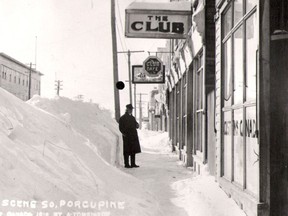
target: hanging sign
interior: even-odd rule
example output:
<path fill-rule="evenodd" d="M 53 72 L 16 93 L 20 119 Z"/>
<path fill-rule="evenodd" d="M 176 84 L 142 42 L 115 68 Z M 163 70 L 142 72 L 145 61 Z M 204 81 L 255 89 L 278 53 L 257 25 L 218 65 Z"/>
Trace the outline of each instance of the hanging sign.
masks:
<path fill-rule="evenodd" d="M 186 38 L 191 27 L 192 23 L 191 2 L 179 2 L 159 3 L 133 2 L 126 10 L 126 20 L 125 33 L 126 37 L 145 38 L 162 38 L 171 39 L 175 38 L 184 39 Z"/>
<path fill-rule="evenodd" d="M 143 66 L 144 70 L 148 75 L 152 77 L 156 77 L 159 76 L 160 73 L 163 73 L 163 64 L 162 60 L 155 56 L 150 56 L 144 61 Z"/>
<path fill-rule="evenodd" d="M 132 68 L 132 83 L 137 84 L 150 84 L 161 83 L 165 83 L 165 75 L 164 70 L 165 72 L 165 67 L 166 66 L 162 65 L 162 70 L 156 73 L 154 69 L 150 70 L 151 68 L 148 69 L 148 71 L 144 69 L 144 66 L 142 65 L 133 65 Z"/>

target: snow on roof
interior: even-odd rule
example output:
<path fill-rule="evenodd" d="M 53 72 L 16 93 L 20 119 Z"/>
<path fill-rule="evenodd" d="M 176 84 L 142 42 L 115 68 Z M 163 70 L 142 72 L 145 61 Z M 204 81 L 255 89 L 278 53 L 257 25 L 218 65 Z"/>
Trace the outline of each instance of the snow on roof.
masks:
<path fill-rule="evenodd" d="M 19 61 L 6 54 L 2 52 L 1 51 L 0 56 L 2 56 L 4 58 L 8 59 L 10 61 L 14 62 L 14 63 L 19 65 L 29 70 L 30 70 L 30 67 Z M 31 71 L 38 74 L 38 75 L 42 76 L 43 75 L 40 71 L 34 70 L 36 69 L 31 68 Z"/>
<path fill-rule="evenodd" d="M 177 11 L 181 12 L 182 11 L 191 11 L 191 2 L 172 2 L 164 3 L 146 2 L 133 2 L 128 6 L 126 10 L 150 10 L 173 11 Z"/>

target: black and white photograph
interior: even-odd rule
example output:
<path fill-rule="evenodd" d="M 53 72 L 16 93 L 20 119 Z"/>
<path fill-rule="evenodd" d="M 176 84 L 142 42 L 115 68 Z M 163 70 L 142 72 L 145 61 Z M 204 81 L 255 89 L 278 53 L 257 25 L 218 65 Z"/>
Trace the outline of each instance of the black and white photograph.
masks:
<path fill-rule="evenodd" d="M 288 0 L 0 0 L 0 216 L 288 216 Z"/>

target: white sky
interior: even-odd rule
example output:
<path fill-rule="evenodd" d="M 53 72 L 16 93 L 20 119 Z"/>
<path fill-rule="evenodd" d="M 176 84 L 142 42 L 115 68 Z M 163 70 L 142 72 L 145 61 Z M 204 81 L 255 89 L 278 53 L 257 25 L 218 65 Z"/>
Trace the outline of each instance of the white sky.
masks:
<path fill-rule="evenodd" d="M 54 97 L 56 93 L 54 85 L 56 79 L 63 80 L 63 90 L 59 94 L 66 97 L 72 98 L 80 94 L 84 95 L 84 100 L 90 100 L 114 111 L 113 85 L 112 47 L 111 37 L 110 14 L 110 1 L 104 0 L 0 0 L 0 51 L 24 63 L 35 63 L 36 58 L 37 69 L 44 74 L 42 81 L 41 95 L 45 97 Z M 158 47 L 164 46 L 166 40 L 140 39 L 130 39 L 124 37 L 125 16 L 125 8 L 134 0 L 116 0 L 116 11 L 118 27 L 124 45 L 124 49 L 137 50 L 145 50 L 145 53 L 132 54 L 131 59 L 131 64 L 141 64 L 148 55 L 147 51 L 156 51 Z M 128 70 L 127 59 L 124 54 L 118 54 L 119 70 L 119 80 L 123 81 L 128 80 Z M 125 89 L 120 92 L 120 100 L 122 110 L 128 102 L 129 104 L 129 92 L 128 83 L 126 83 Z M 147 92 L 147 88 L 152 89 L 151 85 L 144 85 L 142 84 L 137 86 L 138 92 Z M 118 52 L 123 50 L 120 42 L 118 33 Z M 170 0 L 156 0 L 160 2 L 166 2 Z M 121 15 L 122 25 L 120 21 L 119 11 Z M 144 97 L 144 101 L 149 99 Z"/>

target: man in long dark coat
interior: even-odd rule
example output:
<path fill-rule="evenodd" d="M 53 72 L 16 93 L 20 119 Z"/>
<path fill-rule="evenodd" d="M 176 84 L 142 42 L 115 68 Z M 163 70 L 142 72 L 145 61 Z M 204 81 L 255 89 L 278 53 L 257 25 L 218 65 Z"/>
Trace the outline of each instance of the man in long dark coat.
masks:
<path fill-rule="evenodd" d="M 124 147 L 123 150 L 124 158 L 124 162 L 125 168 L 128 168 L 139 167 L 135 162 L 135 154 L 140 153 L 141 149 L 139 141 L 137 132 L 137 128 L 139 128 L 139 125 L 136 120 L 134 116 L 132 115 L 133 107 L 131 104 L 127 104 L 129 105 L 126 105 L 126 111 L 124 115 L 120 117 L 119 122 L 119 130 L 120 130 L 122 134 Z M 131 166 L 129 163 L 129 155 L 131 159 Z"/>

